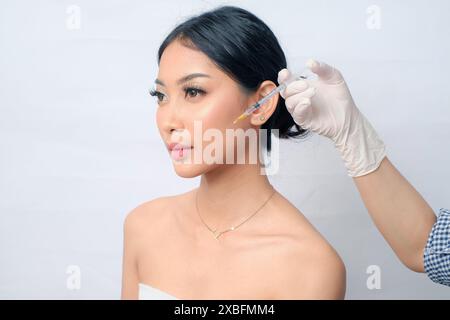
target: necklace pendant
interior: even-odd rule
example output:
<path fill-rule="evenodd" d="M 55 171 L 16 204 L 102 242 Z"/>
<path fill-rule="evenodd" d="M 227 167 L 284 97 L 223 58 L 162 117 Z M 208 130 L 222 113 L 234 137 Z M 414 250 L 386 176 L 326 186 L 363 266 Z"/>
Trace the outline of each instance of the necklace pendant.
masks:
<path fill-rule="evenodd" d="M 218 239 L 218 238 L 221 234 L 221 232 L 217 232 L 217 230 L 214 231 L 214 236 L 217 241 Z"/>

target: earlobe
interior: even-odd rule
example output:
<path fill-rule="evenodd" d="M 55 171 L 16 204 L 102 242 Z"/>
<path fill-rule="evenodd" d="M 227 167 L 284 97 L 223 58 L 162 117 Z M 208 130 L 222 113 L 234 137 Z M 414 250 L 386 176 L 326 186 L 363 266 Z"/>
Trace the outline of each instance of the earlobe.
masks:
<path fill-rule="evenodd" d="M 262 112 L 259 114 L 254 114 L 252 115 L 250 120 L 251 122 L 251 124 L 258 126 L 264 124 L 266 120 L 266 117 L 262 110 Z"/>

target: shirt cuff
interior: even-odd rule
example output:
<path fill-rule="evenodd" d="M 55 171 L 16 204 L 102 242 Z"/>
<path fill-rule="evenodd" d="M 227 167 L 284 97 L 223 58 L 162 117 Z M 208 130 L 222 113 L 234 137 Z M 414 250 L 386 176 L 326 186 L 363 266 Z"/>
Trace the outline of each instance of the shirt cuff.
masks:
<path fill-rule="evenodd" d="M 450 286 L 450 210 L 444 208 L 440 208 L 436 223 L 434 225 L 428 238 L 423 257 L 424 259 L 424 268 L 427 275 L 432 281 L 440 284 Z"/>

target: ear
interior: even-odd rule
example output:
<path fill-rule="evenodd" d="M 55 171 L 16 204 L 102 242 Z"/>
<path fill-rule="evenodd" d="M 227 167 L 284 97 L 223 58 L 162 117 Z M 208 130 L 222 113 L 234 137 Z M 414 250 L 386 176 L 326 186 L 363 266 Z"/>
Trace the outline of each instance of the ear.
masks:
<path fill-rule="evenodd" d="M 263 124 L 268 120 L 275 110 L 278 102 L 279 97 L 279 93 L 273 96 L 256 110 L 249 116 L 252 125 L 259 126 Z M 258 90 L 254 95 L 254 99 L 253 103 L 255 103 L 271 92 L 271 91 L 277 87 L 275 83 L 269 80 L 265 80 L 267 81 L 262 82 Z"/>

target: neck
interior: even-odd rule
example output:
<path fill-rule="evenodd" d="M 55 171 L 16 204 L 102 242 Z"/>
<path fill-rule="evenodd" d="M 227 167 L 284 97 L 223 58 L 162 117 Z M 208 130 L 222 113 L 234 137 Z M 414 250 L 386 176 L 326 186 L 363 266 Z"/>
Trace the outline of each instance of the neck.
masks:
<path fill-rule="evenodd" d="M 200 216 L 207 225 L 212 229 L 225 229 L 235 226 L 243 221 L 255 212 L 266 201 L 273 191 L 272 187 L 266 175 L 261 173 L 261 166 L 258 162 L 257 164 L 226 164 L 202 175 L 200 185 L 197 191 L 197 201 Z M 244 223 L 250 223 L 251 219 L 250 220 Z"/>

